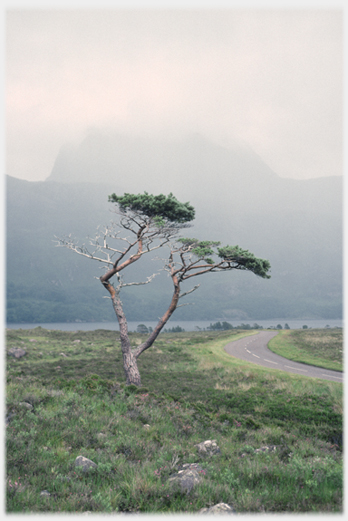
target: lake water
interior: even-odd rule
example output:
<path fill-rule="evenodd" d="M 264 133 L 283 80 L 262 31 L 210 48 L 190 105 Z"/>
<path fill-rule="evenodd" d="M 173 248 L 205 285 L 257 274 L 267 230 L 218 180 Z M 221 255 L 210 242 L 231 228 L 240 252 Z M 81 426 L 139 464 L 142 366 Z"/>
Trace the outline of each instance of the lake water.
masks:
<path fill-rule="evenodd" d="M 343 327 L 343 319 L 326 319 L 322 320 L 310 319 L 292 319 L 276 318 L 267 320 L 255 320 L 227 321 L 235 327 L 244 323 L 253 326 L 255 323 L 264 328 L 275 327 L 279 324 L 284 328 L 285 324 L 289 325 L 290 329 L 302 329 L 303 325 L 307 325 L 310 328 L 324 328 L 329 325 L 331 328 L 338 327 Z M 91 322 L 85 323 L 81 322 L 67 323 L 10 323 L 5 326 L 10 329 L 32 329 L 39 326 L 43 328 L 51 330 L 74 331 L 88 331 L 100 329 L 113 330 L 119 330 L 118 323 L 116 322 Z M 167 329 L 179 326 L 187 331 L 197 331 L 206 329 L 212 323 L 214 323 L 222 319 L 214 319 L 210 321 L 169 321 L 165 327 Z M 154 328 L 158 322 L 146 321 L 140 322 L 130 321 L 128 324 L 129 331 L 136 331 L 137 326 L 141 323 L 149 327 Z"/>

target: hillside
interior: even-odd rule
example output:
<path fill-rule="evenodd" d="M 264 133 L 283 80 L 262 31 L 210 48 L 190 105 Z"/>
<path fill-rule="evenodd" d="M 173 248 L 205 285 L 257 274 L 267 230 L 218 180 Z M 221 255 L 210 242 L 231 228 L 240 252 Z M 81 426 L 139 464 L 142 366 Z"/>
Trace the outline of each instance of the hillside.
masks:
<path fill-rule="evenodd" d="M 196 209 L 194 228 L 185 231 L 186 235 L 206 239 L 219 240 L 226 244 L 237 244 L 258 256 L 271 260 L 271 280 L 262 280 L 249 273 L 238 272 L 214 274 L 201 278 L 201 288 L 186 299 L 195 305 L 176 310 L 176 319 L 207 320 L 221 318 L 229 320 L 265 319 L 280 316 L 291 318 L 340 318 L 342 313 L 342 180 L 339 176 L 302 181 L 280 178 L 255 154 L 246 147 L 222 148 L 195 135 L 179 143 L 154 143 L 130 139 L 90 135 L 80 146 L 61 149 L 49 179 L 44 182 L 29 182 L 7 177 L 7 286 L 8 322 L 21 322 L 93 320 L 113 320 L 112 309 L 98 280 L 100 266 L 54 245 L 54 237 L 71 234 L 83 242 L 88 235 L 93 236 L 98 225 L 107 223 L 112 217 L 112 205 L 106 201 L 110 193 L 136 192 L 173 193 L 180 199 L 189 201 Z M 169 299 L 170 281 L 162 274 L 146 287 L 126 289 L 122 297 L 130 320 L 154 320 L 163 313 Z M 145 259 L 128 275 L 139 281 L 161 266 Z"/>

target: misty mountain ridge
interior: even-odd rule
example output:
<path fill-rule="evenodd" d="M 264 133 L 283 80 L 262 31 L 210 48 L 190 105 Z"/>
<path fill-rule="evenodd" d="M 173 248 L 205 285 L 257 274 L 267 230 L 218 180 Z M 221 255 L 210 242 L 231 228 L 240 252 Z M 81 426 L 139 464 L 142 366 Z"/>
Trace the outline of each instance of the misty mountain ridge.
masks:
<path fill-rule="evenodd" d="M 99 281 L 100 265 L 62 248 L 54 248 L 53 237 L 71 234 L 83 243 L 88 235 L 93 236 L 98 225 L 107 224 L 113 217 L 107 195 L 128 192 L 173 193 L 179 200 L 188 201 L 196 208 L 196 219 L 184 235 L 206 240 L 219 240 L 224 244 L 236 244 L 271 262 L 271 280 L 263 280 L 247 272 L 218 273 L 200 277 L 201 287 L 188 298 L 195 304 L 175 311 L 176 319 L 201 320 L 267 319 L 282 315 L 288 318 L 340 318 L 342 314 L 342 177 L 328 177 L 302 181 L 280 178 L 249 147 L 236 145 L 231 150 L 221 147 L 197 135 L 173 143 L 149 139 L 93 132 L 78 146 L 64 146 L 59 153 L 49 178 L 43 182 L 29 182 L 7 177 L 7 237 L 8 321 L 36 321 L 113 320 L 112 310 Z M 171 292 L 170 280 L 162 275 L 145 287 L 124 289 L 122 297 L 129 320 L 155 320 L 166 310 Z M 161 266 L 145 257 L 126 273 L 129 280 L 143 280 Z"/>
<path fill-rule="evenodd" d="M 59 152 L 47 182 L 53 181 L 67 183 L 93 182 L 118 185 L 121 192 L 140 193 L 146 191 L 150 193 L 173 193 L 180 199 L 213 200 L 220 205 L 232 205 L 238 213 L 246 204 L 262 211 L 268 211 L 270 203 L 275 210 L 283 211 L 287 209 L 311 212 L 319 203 L 331 212 L 336 210 L 337 189 L 342 183 L 341 177 L 318 178 L 306 180 L 297 180 L 279 177 L 248 145 L 235 142 L 227 148 L 216 144 L 198 134 L 193 134 L 180 140 L 172 141 L 158 140 L 148 137 L 133 137 L 115 132 L 94 131 L 89 133 L 79 145 L 64 145 Z M 226 189 L 230 190 L 231 200 L 226 202 Z"/>
<path fill-rule="evenodd" d="M 127 190 L 132 192 L 139 191 L 139 183 L 141 179 L 141 191 L 155 192 L 159 190 L 163 192 L 176 191 L 180 197 L 184 195 L 192 195 L 192 188 L 200 190 L 196 183 L 206 183 L 211 187 L 215 186 L 216 176 L 228 178 L 232 176 L 237 183 L 250 182 L 260 177 L 274 179 L 276 175 L 248 146 L 234 143 L 231 149 L 218 145 L 198 134 L 193 134 L 180 140 L 171 141 L 142 137 L 133 137 L 113 132 L 93 131 L 78 146 L 66 145 L 61 148 L 47 181 L 70 182 L 96 182 L 113 183 L 116 179 L 126 181 Z"/>

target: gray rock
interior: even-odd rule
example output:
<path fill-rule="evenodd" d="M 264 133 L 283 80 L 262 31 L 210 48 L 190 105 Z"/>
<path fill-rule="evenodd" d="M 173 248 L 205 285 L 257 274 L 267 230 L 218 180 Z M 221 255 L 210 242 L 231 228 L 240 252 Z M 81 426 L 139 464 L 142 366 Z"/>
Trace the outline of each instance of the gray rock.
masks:
<path fill-rule="evenodd" d="M 12 417 L 15 416 L 15 413 L 11 412 L 13 413 L 11 413 L 7 415 L 5 420 L 6 422 L 6 427 L 9 424 Z"/>
<path fill-rule="evenodd" d="M 22 407 L 24 407 L 28 409 L 28 410 L 32 410 L 33 408 L 33 407 L 30 403 L 26 402 L 19 402 L 19 405 Z"/>
<path fill-rule="evenodd" d="M 200 443 L 196 445 L 195 445 L 200 453 L 213 454 L 217 454 L 221 452 L 216 442 L 216 440 L 207 440 L 205 441 Z"/>
<path fill-rule="evenodd" d="M 41 492 L 40 495 L 40 496 L 44 496 L 48 497 L 52 494 L 49 493 L 49 491 L 45 490 Z"/>
<path fill-rule="evenodd" d="M 17 359 L 18 359 L 26 355 L 26 351 L 20 348 L 12 348 L 8 350 L 8 355 L 15 357 Z"/>
<path fill-rule="evenodd" d="M 264 452 L 263 453 L 275 452 L 277 450 L 277 446 L 273 445 L 268 445 L 270 446 L 264 446 L 254 450 L 252 453 L 252 454 Z M 243 453 L 242 452 L 241 457 L 245 457 L 247 453 Z"/>
<path fill-rule="evenodd" d="M 204 508 L 198 511 L 198 513 L 203 514 L 232 514 L 236 513 L 235 509 L 229 505 L 224 503 L 220 503 L 208 508 Z"/>
<path fill-rule="evenodd" d="M 49 390 L 48 392 L 47 390 L 47 395 L 51 397 L 56 397 L 64 395 L 64 392 L 60 390 Z"/>
<path fill-rule="evenodd" d="M 173 484 L 177 484 L 180 486 L 181 490 L 187 493 L 191 491 L 193 487 L 202 481 L 202 475 L 205 471 L 198 464 L 192 463 L 194 464 L 184 464 L 177 474 L 169 478 L 169 482 Z"/>
<path fill-rule="evenodd" d="M 78 456 L 75 461 L 75 465 L 76 467 L 81 466 L 83 467 L 83 472 L 85 472 L 90 468 L 96 468 L 97 466 L 98 465 L 91 460 L 82 456 Z"/>
<path fill-rule="evenodd" d="M 255 449 L 255 453 L 262 452 L 275 452 L 277 447 L 275 445 L 271 445 L 269 446 L 264 446 L 258 449 Z"/>

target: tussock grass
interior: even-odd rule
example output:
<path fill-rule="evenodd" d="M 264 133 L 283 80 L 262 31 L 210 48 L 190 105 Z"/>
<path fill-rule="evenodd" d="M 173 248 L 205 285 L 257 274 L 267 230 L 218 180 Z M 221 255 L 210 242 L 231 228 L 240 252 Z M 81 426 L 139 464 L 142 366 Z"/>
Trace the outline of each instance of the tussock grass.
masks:
<path fill-rule="evenodd" d="M 229 357 L 222 347 L 243 332 L 163 333 L 156 342 L 156 348 L 148 350 L 139 361 L 144 388 L 125 388 L 118 334 L 112 331 L 72 332 L 36 330 L 13 330 L 7 332 L 7 347 L 23 347 L 28 354 L 19 361 L 7 356 L 7 414 L 12 414 L 7 430 L 6 507 L 8 513 L 92 512 L 193 513 L 204 507 L 223 502 L 233 505 L 238 512 L 326 512 L 342 512 L 342 384 L 298 376 L 260 367 Z M 205 469 L 202 482 L 187 495 L 169 484 L 168 477 L 179 470 L 181 464 L 197 462 Z M 198 453 L 195 444 L 208 439 L 216 439 L 222 453 L 209 457 Z M 97 462 L 97 468 L 84 473 L 73 465 L 78 454 Z M 265 445 L 277 445 L 276 452 L 255 452 Z M 133 334 L 134 345 L 142 339 L 141 335 Z M 49 490 L 49 497 L 39 495 L 44 490 Z M 22 402 L 32 404 L 29 410 Z"/>

